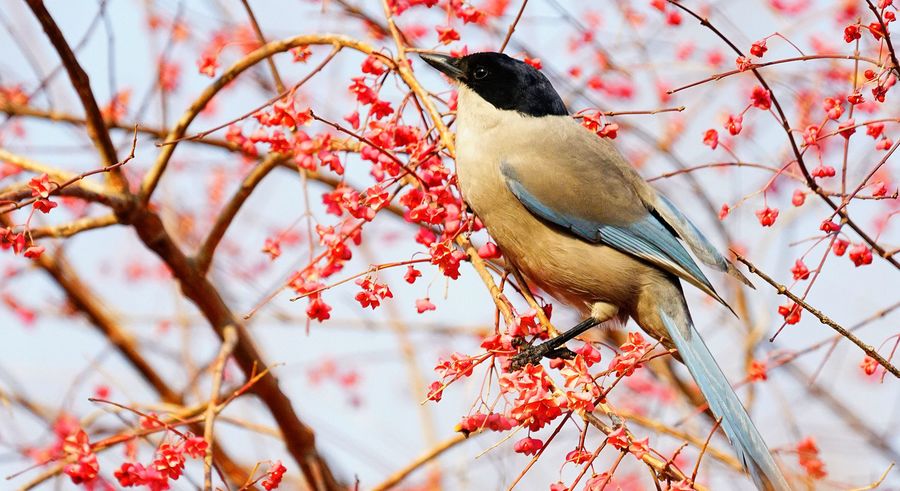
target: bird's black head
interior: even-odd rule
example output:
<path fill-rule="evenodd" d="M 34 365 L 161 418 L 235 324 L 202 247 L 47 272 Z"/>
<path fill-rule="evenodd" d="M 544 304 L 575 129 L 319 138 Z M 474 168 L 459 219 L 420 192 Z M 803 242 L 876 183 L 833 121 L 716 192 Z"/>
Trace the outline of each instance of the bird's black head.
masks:
<path fill-rule="evenodd" d="M 465 85 L 494 106 L 499 109 L 516 111 L 529 116 L 566 115 L 568 112 L 562 100 L 549 81 L 540 71 L 525 63 L 501 53 L 489 52 L 481 52 L 458 58 L 435 54 L 420 54 L 421 58 L 434 68 Z"/>

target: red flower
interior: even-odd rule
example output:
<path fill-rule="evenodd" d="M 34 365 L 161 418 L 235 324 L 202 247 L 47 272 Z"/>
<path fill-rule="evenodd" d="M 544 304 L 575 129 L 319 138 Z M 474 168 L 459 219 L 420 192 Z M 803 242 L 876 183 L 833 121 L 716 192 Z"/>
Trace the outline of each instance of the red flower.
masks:
<path fill-rule="evenodd" d="M 79 484 L 92 481 L 99 475 L 99 463 L 96 456 L 93 452 L 87 433 L 83 429 L 79 428 L 76 432 L 66 437 L 63 443 L 63 450 L 67 463 L 63 469 L 64 473 L 68 475 L 74 484 Z"/>
<path fill-rule="evenodd" d="M 434 29 L 436 29 L 440 43 L 445 45 L 460 40 L 460 35 L 456 30 L 449 26 L 438 26 Z"/>
<path fill-rule="evenodd" d="M 843 112 L 842 104 L 840 100 L 830 97 L 825 99 L 823 103 L 823 107 L 829 119 L 836 120 L 842 116 Z"/>
<path fill-rule="evenodd" d="M 603 125 L 603 126 L 597 133 L 600 137 L 612 139 L 616 139 L 619 126 L 615 123 L 608 123 Z"/>
<path fill-rule="evenodd" d="M 539 70 L 542 68 L 542 64 L 540 58 L 530 58 L 527 56 L 524 57 L 524 62 L 529 65 Z"/>
<path fill-rule="evenodd" d="M 431 263 L 437 265 L 444 274 L 453 280 L 459 277 L 459 270 L 460 262 L 466 257 L 465 252 L 452 248 L 449 241 L 437 242 L 433 243 L 430 248 L 431 258 Z"/>
<path fill-rule="evenodd" d="M 443 393 L 444 387 L 442 383 L 437 380 L 430 385 L 428 390 L 427 399 L 437 402 L 441 400 Z"/>
<path fill-rule="evenodd" d="M 751 95 L 751 101 L 754 106 L 762 110 L 769 110 L 771 106 L 771 95 L 769 91 L 760 86 L 755 86 Z"/>
<path fill-rule="evenodd" d="M 802 206 L 805 202 L 806 194 L 803 190 L 798 189 L 793 192 L 792 198 L 792 204 L 796 207 Z"/>
<path fill-rule="evenodd" d="M 865 356 L 860 366 L 863 370 L 866 375 L 872 375 L 876 372 L 878 365 L 877 361 L 873 357 Z"/>
<path fill-rule="evenodd" d="M 286 471 L 286 467 L 279 461 L 274 462 L 270 467 L 266 474 L 266 478 L 260 484 L 268 491 L 278 488 Z"/>
<path fill-rule="evenodd" d="M 157 449 L 156 458 L 153 462 L 153 468 L 169 479 L 177 480 L 182 474 L 185 464 L 184 450 L 180 447 L 176 447 L 169 444 L 163 444 Z"/>
<path fill-rule="evenodd" d="M 377 100 L 377 95 L 373 89 L 365 84 L 365 77 L 356 77 L 352 78 L 353 84 L 348 88 L 352 93 L 356 94 L 357 101 L 365 105 L 371 104 Z"/>
<path fill-rule="evenodd" d="M 704 133 L 703 140 L 703 144 L 708 146 L 714 150 L 718 147 L 718 132 L 714 129 L 709 129 Z"/>
<path fill-rule="evenodd" d="M 797 259 L 794 266 L 790 269 L 793 275 L 794 280 L 804 280 L 809 279 L 810 273 L 807 267 L 801 259 Z"/>
<path fill-rule="evenodd" d="M 280 242 L 278 239 L 266 238 L 262 250 L 263 253 L 269 255 L 270 259 L 273 260 L 277 259 L 281 254 Z"/>
<path fill-rule="evenodd" d="M 382 75 L 387 69 L 383 62 L 380 59 L 373 55 L 369 55 L 364 61 L 361 66 L 362 72 L 376 76 Z"/>
<path fill-rule="evenodd" d="M 203 437 L 191 435 L 183 442 L 184 451 L 188 456 L 195 459 L 199 459 L 204 457 L 208 448 L 208 444 Z"/>
<path fill-rule="evenodd" d="M 860 30 L 858 25 L 850 25 L 844 28 L 844 38 L 845 42 L 850 43 L 861 38 Z"/>
<path fill-rule="evenodd" d="M 540 451 L 543 446 L 543 442 L 541 440 L 529 437 L 526 437 L 516 442 L 514 446 L 514 451 L 518 453 L 522 453 L 528 455 L 533 455 Z"/>
<path fill-rule="evenodd" d="M 722 205 L 718 214 L 718 218 L 723 221 L 728 215 L 730 211 L 730 206 L 726 203 Z"/>
<path fill-rule="evenodd" d="M 320 295 L 316 295 L 311 300 L 306 311 L 308 318 L 318 320 L 316 321 L 322 322 L 330 318 L 330 312 L 333 308 L 323 301 Z"/>
<path fill-rule="evenodd" d="M 566 461 L 574 463 L 578 465 L 588 462 L 592 458 L 592 454 L 582 449 L 577 449 L 569 452 L 566 456 Z M 563 487 L 564 490 L 569 488 Z"/>
<path fill-rule="evenodd" d="M 436 310 L 436 306 L 431 302 L 429 298 L 425 297 L 427 298 L 417 299 L 415 303 L 416 307 L 418 313 L 421 314 L 427 311 L 432 311 Z"/>
<path fill-rule="evenodd" d="M 220 66 L 217 60 L 217 52 L 204 51 L 201 55 L 197 62 L 199 73 L 207 76 L 211 78 L 215 76 L 216 69 Z"/>
<path fill-rule="evenodd" d="M 820 230 L 821 230 L 827 233 L 835 232 L 840 230 L 840 225 L 830 220 L 824 220 L 820 225 Z"/>
<path fill-rule="evenodd" d="M 48 198 L 51 190 L 51 185 L 48 174 L 44 173 L 41 176 L 33 178 L 29 181 L 28 186 L 31 190 L 32 197 L 38 197 L 44 199 Z"/>
<path fill-rule="evenodd" d="M 736 136 L 741 132 L 742 128 L 742 115 L 729 115 L 724 127 L 728 130 L 731 135 Z"/>
<path fill-rule="evenodd" d="M 751 46 L 750 51 L 751 54 L 756 57 L 763 57 L 763 56 L 767 50 L 766 41 L 767 40 L 763 39 L 753 43 Z"/>
<path fill-rule="evenodd" d="M 38 258 L 44 253 L 45 249 L 43 246 L 38 246 L 32 245 L 25 249 L 24 253 L 24 257 L 34 259 Z"/>
<path fill-rule="evenodd" d="M 290 49 L 290 52 L 293 57 L 293 61 L 300 63 L 305 63 L 311 55 L 312 53 L 307 45 L 302 45 Z"/>
<path fill-rule="evenodd" d="M 799 442 L 797 446 L 798 461 L 805 469 L 808 475 L 814 479 L 823 479 L 827 474 L 824 468 L 824 464 L 819 458 L 819 451 L 813 437 L 809 437 Z"/>
<path fill-rule="evenodd" d="M 627 447 L 629 443 L 629 439 L 624 426 L 619 426 L 617 429 L 607 435 L 607 442 L 617 449 L 621 450 Z"/>
<path fill-rule="evenodd" d="M 767 206 L 755 212 L 761 225 L 765 227 L 769 227 L 773 225 L 777 218 L 779 213 L 778 209 L 770 208 Z"/>
<path fill-rule="evenodd" d="M 763 381 L 767 380 L 767 367 L 764 361 L 753 360 L 750 365 L 748 369 L 748 376 L 749 380 L 754 381 Z"/>
<path fill-rule="evenodd" d="M 835 240 L 832 250 L 836 256 L 843 256 L 849 246 L 848 242 L 842 239 Z"/>
<path fill-rule="evenodd" d="M 791 304 L 783 305 L 778 307 L 778 313 L 783 316 L 786 323 L 792 325 L 798 323 L 801 317 L 801 313 L 802 311 L 799 305 L 793 303 L 789 303 Z"/>
<path fill-rule="evenodd" d="M 133 487 L 143 483 L 143 479 L 142 475 L 145 469 L 141 464 L 125 462 L 114 472 L 114 476 L 122 487 Z"/>
<path fill-rule="evenodd" d="M 835 169 L 831 166 L 820 164 L 811 171 L 811 176 L 818 178 L 823 178 L 834 177 L 836 173 Z"/>
<path fill-rule="evenodd" d="M 859 244 L 850 248 L 849 257 L 856 267 L 867 265 L 872 263 L 873 257 L 871 250 L 864 244 Z"/>
<path fill-rule="evenodd" d="M 389 116 L 395 112 L 388 101 L 376 100 L 372 105 L 370 110 L 370 114 L 377 120 L 383 119 L 385 117 Z"/>

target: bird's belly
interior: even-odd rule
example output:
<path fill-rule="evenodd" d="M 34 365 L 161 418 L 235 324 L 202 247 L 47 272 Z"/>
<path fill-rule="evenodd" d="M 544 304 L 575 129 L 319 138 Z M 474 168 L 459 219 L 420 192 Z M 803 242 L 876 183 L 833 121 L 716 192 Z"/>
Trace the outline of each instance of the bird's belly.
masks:
<path fill-rule="evenodd" d="M 643 271 L 648 267 L 631 257 L 603 245 L 588 243 L 551 226 L 532 215 L 508 189 L 500 174 L 499 165 L 467 158 L 464 152 L 460 152 L 457 159 L 459 182 L 463 197 L 482 221 L 506 258 L 510 261 L 530 280 L 547 293 L 581 310 L 589 309 L 592 303 L 601 301 L 623 306 L 628 305 L 634 298 L 640 286 Z"/>

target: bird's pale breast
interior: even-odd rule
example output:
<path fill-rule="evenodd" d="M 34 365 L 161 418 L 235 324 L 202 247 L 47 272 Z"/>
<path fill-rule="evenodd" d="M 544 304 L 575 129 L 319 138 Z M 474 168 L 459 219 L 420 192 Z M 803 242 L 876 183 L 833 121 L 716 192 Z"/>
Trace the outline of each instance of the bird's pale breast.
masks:
<path fill-rule="evenodd" d="M 528 278 L 550 294 L 583 311 L 589 310 L 592 303 L 602 301 L 628 307 L 642 285 L 642 279 L 652 268 L 611 248 L 588 243 L 550 225 L 531 214 L 508 189 L 500 172 L 500 162 L 517 152 L 526 152 L 533 146 L 546 145 L 552 138 L 560 138 L 540 119 L 521 116 L 514 112 L 497 110 L 463 87 L 460 91 L 459 103 L 460 107 L 457 131 L 457 173 L 463 197 L 481 219 L 507 259 L 512 261 Z M 554 179 L 552 169 L 547 169 L 547 179 Z"/>

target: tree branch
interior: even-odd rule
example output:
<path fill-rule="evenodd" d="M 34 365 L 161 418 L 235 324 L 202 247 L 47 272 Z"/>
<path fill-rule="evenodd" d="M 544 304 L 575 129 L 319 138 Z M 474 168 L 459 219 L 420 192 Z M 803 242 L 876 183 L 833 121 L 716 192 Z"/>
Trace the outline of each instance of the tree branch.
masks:
<path fill-rule="evenodd" d="M 90 85 L 89 77 L 79 63 L 73 51 L 66 41 L 60 29 L 44 5 L 43 0 L 25 0 L 41 25 L 60 57 L 85 111 L 88 135 L 101 155 L 105 166 L 112 166 L 119 162 L 114 145 L 106 128 L 100 111 Z M 118 191 L 128 193 L 128 184 L 123 174 L 118 170 L 114 170 L 108 174 L 109 183 Z"/>

